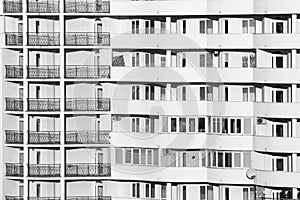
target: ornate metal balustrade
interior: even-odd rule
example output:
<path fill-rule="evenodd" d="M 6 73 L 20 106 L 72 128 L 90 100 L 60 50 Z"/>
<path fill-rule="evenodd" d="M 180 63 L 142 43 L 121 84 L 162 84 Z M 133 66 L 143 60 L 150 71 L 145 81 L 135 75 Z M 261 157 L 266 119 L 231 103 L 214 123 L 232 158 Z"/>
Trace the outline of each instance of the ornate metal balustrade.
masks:
<path fill-rule="evenodd" d="M 22 177 L 23 175 L 23 164 L 19 163 L 6 163 L 6 176 L 13 176 Z"/>
<path fill-rule="evenodd" d="M 6 104 L 6 111 L 23 111 L 23 99 L 21 98 L 5 98 Z"/>
<path fill-rule="evenodd" d="M 60 131 L 40 131 L 42 132 L 29 131 L 28 134 L 28 143 L 31 144 L 60 144 Z"/>
<path fill-rule="evenodd" d="M 66 198 L 68 199 L 66 200 L 111 200 L 111 196 L 70 196 Z"/>
<path fill-rule="evenodd" d="M 78 164 L 74 163 L 75 164 L 67 164 L 66 167 L 66 176 L 102 176 L 106 177 L 111 175 L 111 165 L 108 163 L 102 164 L 104 163 L 98 163 L 100 164 L 95 163 L 91 164 L 83 163 Z"/>
<path fill-rule="evenodd" d="M 27 2 L 27 12 L 32 13 L 58 13 L 59 11 L 59 1 L 55 0 L 40 0 L 38 1 L 34 0 L 30 0 L 28 1 Z"/>
<path fill-rule="evenodd" d="M 50 65 L 32 66 L 31 65 L 27 67 L 28 71 L 27 77 L 30 78 L 36 79 L 53 78 L 60 78 L 60 74 L 59 67 L 60 69 L 59 65 Z"/>
<path fill-rule="evenodd" d="M 60 44 L 60 33 L 56 32 L 45 32 L 41 33 L 28 33 L 28 45 L 33 46 L 59 46 Z"/>
<path fill-rule="evenodd" d="M 65 71 L 65 78 L 75 78 L 82 79 L 87 78 L 91 79 L 106 78 L 110 78 L 110 66 L 106 65 L 67 65 Z"/>
<path fill-rule="evenodd" d="M 19 65 L 5 65 L 6 70 L 6 74 L 5 77 L 8 78 L 21 78 L 22 80 L 23 76 L 23 66 Z"/>
<path fill-rule="evenodd" d="M 60 197 L 28 197 L 28 200 L 60 200 Z"/>
<path fill-rule="evenodd" d="M 23 132 L 16 130 L 5 130 L 6 136 L 6 143 L 9 144 L 23 144 Z"/>
<path fill-rule="evenodd" d="M 109 138 L 110 140 L 109 132 L 107 131 L 96 131 L 83 130 L 79 131 L 67 131 L 66 134 L 66 143 L 69 144 L 108 144 L 110 143 Z"/>
<path fill-rule="evenodd" d="M 25 199 L 21 196 L 5 196 L 5 200 L 23 200 Z"/>
<path fill-rule="evenodd" d="M 58 98 L 47 98 L 35 99 L 29 98 L 28 101 L 28 111 L 60 111 L 60 99 Z"/>
<path fill-rule="evenodd" d="M 65 12 L 68 13 L 109 13 L 110 11 L 110 1 L 94 0 L 95 1 L 87 0 L 65 0 Z"/>
<path fill-rule="evenodd" d="M 28 176 L 35 177 L 56 177 L 60 176 L 60 164 L 29 164 L 28 167 Z"/>
<path fill-rule="evenodd" d="M 68 46 L 109 46 L 110 44 L 110 33 L 103 33 L 105 32 L 99 33 L 89 32 L 85 32 L 79 33 L 81 32 L 72 33 L 68 32 L 70 33 L 66 33 L 65 41 L 65 45 Z"/>
<path fill-rule="evenodd" d="M 21 13 L 22 11 L 22 0 L 4 0 L 3 3 L 4 13 Z"/>
<path fill-rule="evenodd" d="M 111 99 L 107 98 L 90 99 L 84 98 L 75 99 L 71 98 L 67 98 L 66 101 L 66 111 L 110 111 L 110 100 Z"/>
<path fill-rule="evenodd" d="M 19 32 L 6 32 L 5 35 L 5 44 L 9 46 L 22 46 L 23 44 L 23 33 Z"/>

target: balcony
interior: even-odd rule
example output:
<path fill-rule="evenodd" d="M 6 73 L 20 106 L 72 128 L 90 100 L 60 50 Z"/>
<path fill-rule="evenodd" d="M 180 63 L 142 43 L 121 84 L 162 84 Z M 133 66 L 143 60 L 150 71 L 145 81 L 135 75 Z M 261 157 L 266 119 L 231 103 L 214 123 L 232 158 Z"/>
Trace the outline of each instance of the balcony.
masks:
<path fill-rule="evenodd" d="M 3 3 L 4 13 L 22 13 L 22 0 L 4 0 Z"/>
<path fill-rule="evenodd" d="M 22 177 L 23 175 L 23 164 L 19 163 L 6 163 L 6 176 L 13 176 Z"/>
<path fill-rule="evenodd" d="M 22 46 L 23 44 L 23 33 L 19 32 L 6 32 L 5 35 L 5 44 L 8 46 Z"/>
<path fill-rule="evenodd" d="M 111 196 L 70 196 L 66 198 L 68 199 L 66 200 L 111 200 Z"/>
<path fill-rule="evenodd" d="M 109 13 L 110 11 L 110 1 L 107 1 L 97 0 L 94 2 L 91 1 L 89 2 L 85 0 L 66 0 L 65 3 L 65 12 L 68 13 Z"/>
<path fill-rule="evenodd" d="M 21 65 L 5 65 L 6 71 L 5 79 L 6 78 L 21 79 L 23 78 L 23 66 Z"/>
<path fill-rule="evenodd" d="M 110 98 L 104 98 L 92 99 L 82 98 L 78 99 L 68 98 L 66 100 L 66 111 L 110 111 Z"/>
<path fill-rule="evenodd" d="M 93 131 L 85 130 L 87 131 L 81 130 L 83 131 L 67 131 L 66 134 L 66 144 L 108 144 L 110 143 L 109 139 L 110 140 L 109 132 L 107 131 Z"/>
<path fill-rule="evenodd" d="M 31 46 L 59 46 L 60 44 L 60 34 L 57 32 L 46 32 L 42 33 L 28 33 L 28 45 Z"/>
<path fill-rule="evenodd" d="M 6 111 L 23 111 L 23 99 L 21 98 L 5 98 L 6 104 Z"/>
<path fill-rule="evenodd" d="M 15 130 L 7 130 L 5 131 L 6 135 L 6 144 L 23 144 L 23 132 Z"/>
<path fill-rule="evenodd" d="M 35 177 L 56 177 L 60 176 L 60 164 L 29 164 L 28 167 L 28 176 Z"/>
<path fill-rule="evenodd" d="M 87 32 L 78 32 L 74 33 L 68 32 L 70 33 L 66 33 L 65 41 L 65 45 L 68 46 L 110 46 L 110 33 L 106 33 L 102 32 L 101 33 Z"/>
<path fill-rule="evenodd" d="M 35 99 L 29 98 L 28 101 L 28 111 L 60 111 L 60 99 L 58 98 L 47 98 Z"/>
<path fill-rule="evenodd" d="M 40 131 L 42 132 L 29 131 L 28 138 L 28 143 L 31 144 L 60 144 L 60 131 Z"/>
<path fill-rule="evenodd" d="M 5 200 L 22 200 L 25 199 L 21 196 L 5 196 Z"/>
<path fill-rule="evenodd" d="M 94 176 L 101 176 L 106 177 L 111 175 L 111 165 L 108 163 L 104 164 L 100 163 L 99 164 L 93 163 L 88 164 L 86 163 L 81 163 L 75 164 L 75 163 L 73 164 L 67 164 L 66 167 L 66 176 L 72 177 L 85 176 L 83 177 Z"/>
<path fill-rule="evenodd" d="M 59 65 L 50 65 L 32 66 L 31 65 L 27 67 L 28 71 L 27 78 L 38 79 L 49 79 L 60 78 L 60 74 Z"/>
<path fill-rule="evenodd" d="M 97 65 L 67 65 L 66 67 L 65 74 L 65 78 L 76 79 L 93 79 L 106 78 L 110 78 L 110 66 L 106 65 L 101 66 Z"/>
<path fill-rule="evenodd" d="M 27 1 L 27 12 L 32 13 L 58 13 L 59 11 L 59 1 L 51 0 L 29 0 L 31 1 Z"/>

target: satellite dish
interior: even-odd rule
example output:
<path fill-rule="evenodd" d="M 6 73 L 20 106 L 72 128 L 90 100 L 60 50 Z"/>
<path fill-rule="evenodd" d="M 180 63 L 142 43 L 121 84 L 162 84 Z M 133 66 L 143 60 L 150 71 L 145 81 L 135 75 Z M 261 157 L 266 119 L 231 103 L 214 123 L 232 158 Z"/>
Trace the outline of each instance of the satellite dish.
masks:
<path fill-rule="evenodd" d="M 252 180 L 256 177 L 256 173 L 255 169 L 251 168 L 247 170 L 246 175 L 248 179 Z"/>

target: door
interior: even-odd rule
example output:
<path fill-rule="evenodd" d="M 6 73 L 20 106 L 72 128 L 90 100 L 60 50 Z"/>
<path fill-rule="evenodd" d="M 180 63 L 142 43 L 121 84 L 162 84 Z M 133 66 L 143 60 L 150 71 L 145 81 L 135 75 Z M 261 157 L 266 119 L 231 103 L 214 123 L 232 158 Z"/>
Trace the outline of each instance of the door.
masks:
<path fill-rule="evenodd" d="M 39 99 L 40 97 L 40 86 L 36 86 L 36 99 Z"/>
<path fill-rule="evenodd" d="M 25 153 L 21 152 L 19 154 L 19 164 L 23 164 L 24 160 L 24 154 Z"/>
<path fill-rule="evenodd" d="M 40 65 L 40 54 L 36 54 L 36 67 L 39 67 Z"/>
<path fill-rule="evenodd" d="M 97 186 L 97 196 L 99 197 L 103 197 L 103 186 Z"/>
<path fill-rule="evenodd" d="M 18 23 L 18 39 L 17 43 L 22 45 L 23 37 L 23 24 L 22 23 Z"/>
<path fill-rule="evenodd" d="M 36 122 L 36 132 L 40 132 L 40 119 L 37 119 Z"/>
<path fill-rule="evenodd" d="M 19 97 L 20 99 L 23 98 L 23 88 L 19 88 Z"/>
<path fill-rule="evenodd" d="M 23 55 L 21 55 L 23 54 L 19 55 L 19 66 L 23 66 Z"/>
<path fill-rule="evenodd" d="M 101 88 L 97 88 L 97 92 L 96 96 L 97 102 L 97 106 L 98 110 L 101 110 L 103 108 L 103 104 L 102 100 L 103 96 L 103 89 Z"/>
<path fill-rule="evenodd" d="M 101 132 L 101 127 L 100 120 L 99 118 L 96 122 L 96 131 L 95 138 L 94 139 L 99 142 L 101 139 L 101 134 L 100 136 Z"/>
<path fill-rule="evenodd" d="M 101 10 L 102 12 L 102 0 L 96 0 L 95 4 L 96 2 L 96 11 L 100 12 Z"/>
<path fill-rule="evenodd" d="M 40 184 L 37 184 L 36 187 L 36 197 L 40 197 L 41 192 L 40 189 Z"/>
<path fill-rule="evenodd" d="M 40 26 L 40 22 L 38 21 L 36 21 L 36 34 L 39 34 Z"/>
<path fill-rule="evenodd" d="M 228 34 L 229 30 L 229 25 L 228 20 L 224 20 L 224 33 L 227 34 Z"/>
<path fill-rule="evenodd" d="M 23 132 L 24 128 L 24 121 L 23 120 L 19 120 L 19 132 Z"/>
<path fill-rule="evenodd" d="M 97 23 L 96 26 L 97 39 L 97 43 L 100 44 L 102 43 L 102 23 Z"/>
<path fill-rule="evenodd" d="M 99 175 L 102 175 L 103 173 L 103 153 L 101 152 L 99 153 L 97 153 L 97 157 L 98 171 Z"/>

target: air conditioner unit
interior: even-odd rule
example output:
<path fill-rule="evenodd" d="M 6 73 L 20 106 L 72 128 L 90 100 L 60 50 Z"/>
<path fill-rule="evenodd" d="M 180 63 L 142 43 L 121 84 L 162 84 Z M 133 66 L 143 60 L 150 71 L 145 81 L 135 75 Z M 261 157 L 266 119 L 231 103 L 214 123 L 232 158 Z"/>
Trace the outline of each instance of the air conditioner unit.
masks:
<path fill-rule="evenodd" d="M 266 124 L 266 119 L 262 118 L 257 118 L 256 122 L 257 120 L 256 124 L 257 122 L 257 125 L 262 125 Z"/>

